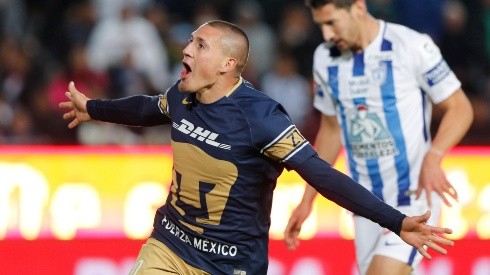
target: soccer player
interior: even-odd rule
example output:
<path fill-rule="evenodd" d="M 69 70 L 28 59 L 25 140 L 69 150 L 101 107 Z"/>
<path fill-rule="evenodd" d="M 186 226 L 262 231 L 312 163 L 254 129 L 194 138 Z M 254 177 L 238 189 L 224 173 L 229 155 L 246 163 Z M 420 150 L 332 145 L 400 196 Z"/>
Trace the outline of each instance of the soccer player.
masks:
<path fill-rule="evenodd" d="M 173 178 L 166 203 L 157 210 L 154 221 L 154 229 L 139 254 L 131 274 L 266 274 L 268 263 L 268 236 L 273 191 L 277 179 L 284 169 L 293 169 L 324 196 L 346 208 L 378 223 L 399 235 L 425 256 L 431 258 L 423 246 L 430 247 L 443 254 L 447 251 L 438 244 L 453 245 L 452 241 L 438 235 L 452 230 L 426 225 L 430 212 L 420 216 L 408 217 L 378 199 L 366 189 L 319 158 L 312 146 L 303 138 L 282 107 L 263 93 L 255 89 L 240 76 L 249 55 L 248 38 L 241 28 L 224 21 L 210 21 L 199 27 L 191 36 L 183 52 L 181 79 L 163 94 L 156 96 L 143 95 L 111 100 L 90 99 L 76 89 L 73 82 L 69 84 L 67 96 L 70 100 L 59 105 L 69 111 L 62 116 L 69 121 L 68 127 L 72 128 L 91 119 L 134 126 L 152 126 L 172 122 L 171 145 L 173 152 Z"/>
<path fill-rule="evenodd" d="M 307 0 L 314 21 L 321 29 L 325 42 L 318 46 L 314 54 L 314 76 L 316 87 L 314 105 L 322 114 L 319 130 L 315 142 L 316 149 L 322 159 L 333 165 L 343 145 L 351 177 L 383 201 L 407 215 L 419 215 L 429 210 L 433 213 L 427 224 L 434 225 L 438 222 L 442 199 L 449 206 L 449 198 L 457 199 L 457 192 L 448 181 L 441 167 L 442 158 L 448 150 L 459 142 L 468 130 L 473 118 L 472 108 L 462 89 L 459 81 L 443 59 L 438 48 L 430 37 L 403 26 L 378 20 L 369 14 L 364 0 Z M 357 263 L 361 274 L 409 274 L 423 258 L 416 252 L 416 248 L 404 243 L 396 234 L 359 215 L 354 215 L 355 243 Z M 317 192 L 314 187 L 307 186 L 303 198 L 293 213 L 285 230 L 285 243 L 291 250 L 298 245 L 298 235 L 302 224 L 309 214 Z M 431 140 L 429 128 L 431 121 L 431 103 L 444 113 L 435 137 Z"/>

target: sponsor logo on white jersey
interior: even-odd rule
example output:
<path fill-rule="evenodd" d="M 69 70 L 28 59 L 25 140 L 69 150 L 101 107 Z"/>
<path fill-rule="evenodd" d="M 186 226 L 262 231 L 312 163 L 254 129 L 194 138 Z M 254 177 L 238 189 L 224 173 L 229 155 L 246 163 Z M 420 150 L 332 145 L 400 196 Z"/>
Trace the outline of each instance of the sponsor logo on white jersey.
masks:
<path fill-rule="evenodd" d="M 370 159 L 379 158 L 384 156 L 395 155 L 399 153 L 392 137 L 388 130 L 383 125 L 377 114 L 373 112 L 369 112 L 367 106 L 363 105 L 358 105 L 355 112 L 350 114 L 348 119 L 349 127 L 348 135 L 354 156 L 364 159 Z"/>

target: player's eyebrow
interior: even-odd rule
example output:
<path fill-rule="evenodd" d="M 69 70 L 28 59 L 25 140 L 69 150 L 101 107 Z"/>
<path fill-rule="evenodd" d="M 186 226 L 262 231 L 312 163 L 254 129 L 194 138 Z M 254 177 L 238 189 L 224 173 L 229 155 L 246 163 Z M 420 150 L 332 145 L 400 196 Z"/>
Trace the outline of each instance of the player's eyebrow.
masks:
<path fill-rule="evenodd" d="M 208 47 L 209 45 L 209 44 L 206 39 L 203 38 L 199 36 L 194 36 L 194 34 L 191 34 L 190 37 L 191 39 L 196 41 L 196 42 L 204 45 L 204 47 Z"/>
<path fill-rule="evenodd" d="M 315 25 L 316 24 L 319 26 L 325 25 L 329 25 L 329 26 L 333 25 L 336 20 L 337 19 L 326 19 L 328 20 L 320 21 L 315 21 Z"/>
<path fill-rule="evenodd" d="M 204 46 L 208 46 L 209 43 L 203 38 L 201 37 L 196 37 L 196 40 L 200 43 L 204 44 Z"/>

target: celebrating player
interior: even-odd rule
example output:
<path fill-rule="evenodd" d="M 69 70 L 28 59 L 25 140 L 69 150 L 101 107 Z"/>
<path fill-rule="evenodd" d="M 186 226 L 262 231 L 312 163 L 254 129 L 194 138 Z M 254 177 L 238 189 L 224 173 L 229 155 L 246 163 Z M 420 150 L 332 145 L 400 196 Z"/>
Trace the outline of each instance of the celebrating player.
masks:
<path fill-rule="evenodd" d="M 237 26 L 224 21 L 210 21 L 199 27 L 191 36 L 184 50 L 183 67 L 180 80 L 160 96 L 134 96 L 120 99 L 106 100 L 89 99 L 70 82 L 66 95 L 70 101 L 61 103 L 60 107 L 69 109 L 63 116 L 72 128 L 92 119 L 135 126 L 152 126 L 172 122 L 171 143 L 173 154 L 173 178 L 166 203 L 157 210 L 152 234 L 140 252 L 130 274 L 266 274 L 268 263 L 268 236 L 273 191 L 278 177 L 285 168 L 295 170 L 324 196 L 346 208 L 378 223 L 401 236 L 403 240 L 417 248 L 424 256 L 430 257 L 423 247 L 428 246 L 441 253 L 447 253 L 439 244 L 452 245 L 452 241 L 446 239 L 438 234 L 452 232 L 448 229 L 425 225 L 430 213 L 420 216 L 408 217 L 375 197 L 366 189 L 319 158 L 314 149 L 295 127 L 282 107 L 263 93 L 254 89 L 241 75 L 249 54 L 249 43 L 246 34 Z"/>

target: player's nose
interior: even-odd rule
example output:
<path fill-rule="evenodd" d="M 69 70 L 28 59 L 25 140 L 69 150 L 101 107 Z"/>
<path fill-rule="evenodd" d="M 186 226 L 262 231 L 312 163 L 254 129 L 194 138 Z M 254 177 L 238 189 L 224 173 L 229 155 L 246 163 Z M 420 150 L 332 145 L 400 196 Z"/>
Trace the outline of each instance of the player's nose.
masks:
<path fill-rule="evenodd" d="M 331 27 L 324 25 L 321 28 L 322 33 L 324 40 L 328 42 L 332 41 L 335 36 L 335 34 L 331 28 Z"/>

